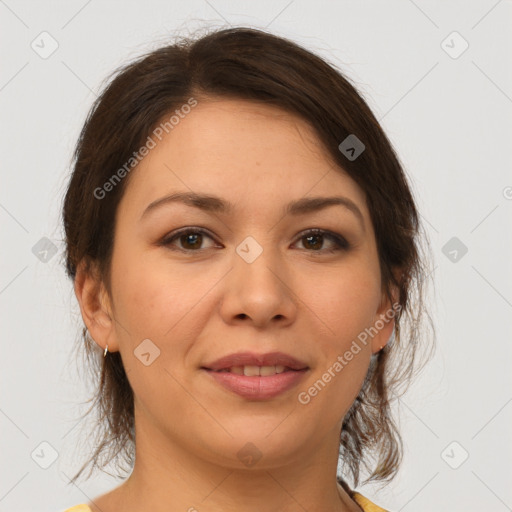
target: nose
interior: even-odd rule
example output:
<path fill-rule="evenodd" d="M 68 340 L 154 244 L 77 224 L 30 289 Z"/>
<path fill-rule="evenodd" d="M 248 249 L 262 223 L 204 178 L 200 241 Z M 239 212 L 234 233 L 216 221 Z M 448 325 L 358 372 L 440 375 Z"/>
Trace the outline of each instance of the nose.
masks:
<path fill-rule="evenodd" d="M 292 275 L 282 262 L 279 262 L 276 256 L 272 254 L 270 250 L 265 249 L 255 260 L 249 263 L 235 252 L 233 260 L 233 267 L 226 277 L 224 284 L 224 290 L 221 308 L 221 315 L 226 323 L 231 324 L 249 323 L 258 328 L 268 327 L 275 323 L 281 326 L 285 326 L 294 322 L 297 314 L 297 306 L 298 298 L 293 289 Z"/>

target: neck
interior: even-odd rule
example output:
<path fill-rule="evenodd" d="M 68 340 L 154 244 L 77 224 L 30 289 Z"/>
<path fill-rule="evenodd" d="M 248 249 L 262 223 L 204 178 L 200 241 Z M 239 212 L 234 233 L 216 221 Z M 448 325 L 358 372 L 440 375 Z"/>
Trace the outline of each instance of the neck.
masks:
<path fill-rule="evenodd" d="M 333 432 L 315 445 L 291 458 L 285 464 L 269 461 L 264 464 L 264 457 L 250 468 L 240 469 L 209 460 L 207 456 L 202 456 L 198 447 L 189 447 L 171 440 L 152 423 L 141 419 L 136 415 L 136 451 L 135 464 L 131 475 L 122 485 L 112 492 L 109 500 L 102 500 L 101 509 L 105 512 L 112 510 L 166 512 L 182 511 L 195 512 L 209 511 L 236 512 L 259 512 L 263 510 L 270 512 L 301 512 L 308 511 L 357 512 L 361 510 L 337 482 L 336 477 L 339 432 Z"/>

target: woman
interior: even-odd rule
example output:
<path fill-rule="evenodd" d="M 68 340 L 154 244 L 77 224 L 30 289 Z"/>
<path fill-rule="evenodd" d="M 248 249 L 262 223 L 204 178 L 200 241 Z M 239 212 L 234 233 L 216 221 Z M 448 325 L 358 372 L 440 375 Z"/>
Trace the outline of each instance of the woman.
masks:
<path fill-rule="evenodd" d="M 270 510 L 289 511 L 384 511 L 353 489 L 337 473 L 338 458 L 358 486 L 361 467 L 370 471 L 367 481 L 391 479 L 398 470 L 402 454 L 401 440 L 391 415 L 390 402 L 399 385 L 410 378 L 425 334 L 419 328 L 423 315 L 422 287 L 426 272 L 418 241 L 419 218 L 407 180 L 391 145 L 366 103 L 342 74 L 320 58 L 286 39 L 248 28 L 232 28 L 163 47 L 122 68 L 95 103 L 80 135 L 63 210 L 67 249 L 67 268 L 81 309 L 85 347 L 101 374 L 95 405 L 98 413 L 97 450 L 72 481 L 80 476 L 87 465 L 102 467 L 112 460 L 121 468 L 123 461 L 131 473 L 122 486 L 67 511 L 101 512 Z"/>

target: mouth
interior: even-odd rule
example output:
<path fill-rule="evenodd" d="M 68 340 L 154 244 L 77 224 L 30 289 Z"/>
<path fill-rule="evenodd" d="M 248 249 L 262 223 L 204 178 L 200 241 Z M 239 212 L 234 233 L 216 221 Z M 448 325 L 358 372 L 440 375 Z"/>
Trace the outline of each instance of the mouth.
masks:
<path fill-rule="evenodd" d="M 218 384 L 223 388 L 248 400 L 269 400 L 297 386 L 309 370 L 309 366 L 290 355 L 279 352 L 260 354 L 241 352 L 243 353 L 232 354 L 221 358 L 200 368 Z"/>
<path fill-rule="evenodd" d="M 281 365 L 280 367 L 272 366 L 241 366 L 215 370 L 205 368 L 201 368 L 211 379 L 223 389 L 250 401 L 263 401 L 273 399 L 298 386 L 308 372 L 309 368 L 295 370 Z"/>
<path fill-rule="evenodd" d="M 258 376 L 265 377 L 292 371 L 303 371 L 301 370 L 295 370 L 289 367 L 283 365 L 265 366 L 248 365 L 244 366 L 236 366 L 225 368 L 218 370 L 212 370 L 212 369 L 203 367 L 202 369 L 213 371 L 217 373 L 230 373 L 238 375 L 242 375 L 250 377 L 254 376 Z"/>
<path fill-rule="evenodd" d="M 308 365 L 288 354 L 277 352 L 258 354 L 250 352 L 241 352 L 228 355 L 202 366 L 203 369 L 215 371 L 225 371 L 241 375 L 252 376 L 259 375 L 263 376 L 277 374 L 289 371 L 308 369 Z"/>

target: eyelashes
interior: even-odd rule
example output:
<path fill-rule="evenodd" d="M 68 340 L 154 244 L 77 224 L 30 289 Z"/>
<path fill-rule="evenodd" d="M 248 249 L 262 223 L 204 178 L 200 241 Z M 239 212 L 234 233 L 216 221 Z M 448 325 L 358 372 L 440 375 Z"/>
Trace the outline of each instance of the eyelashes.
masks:
<path fill-rule="evenodd" d="M 340 251 L 348 251 L 351 247 L 344 237 L 336 233 L 330 231 L 317 228 L 313 228 L 304 231 L 299 234 L 294 245 L 298 242 L 302 243 L 304 250 L 314 255 L 321 254 L 331 254 Z M 214 237 L 209 232 L 202 228 L 196 227 L 184 227 L 165 236 L 159 244 L 173 250 L 189 254 L 203 252 L 213 247 L 203 248 L 201 247 L 205 237 L 210 240 L 214 241 Z M 331 248 L 317 248 L 324 245 L 325 239 L 331 242 Z M 176 246 L 175 242 L 179 242 L 182 247 Z"/>
<path fill-rule="evenodd" d="M 300 233 L 297 240 L 300 241 L 307 239 L 307 244 L 318 245 L 318 241 L 316 244 L 314 241 L 321 238 L 320 246 L 324 239 L 330 240 L 334 246 L 329 249 L 325 249 L 309 251 L 307 252 L 329 253 L 333 253 L 339 251 L 344 251 L 349 250 L 350 246 L 346 239 L 340 235 L 329 231 L 316 228 L 312 229 Z"/>

